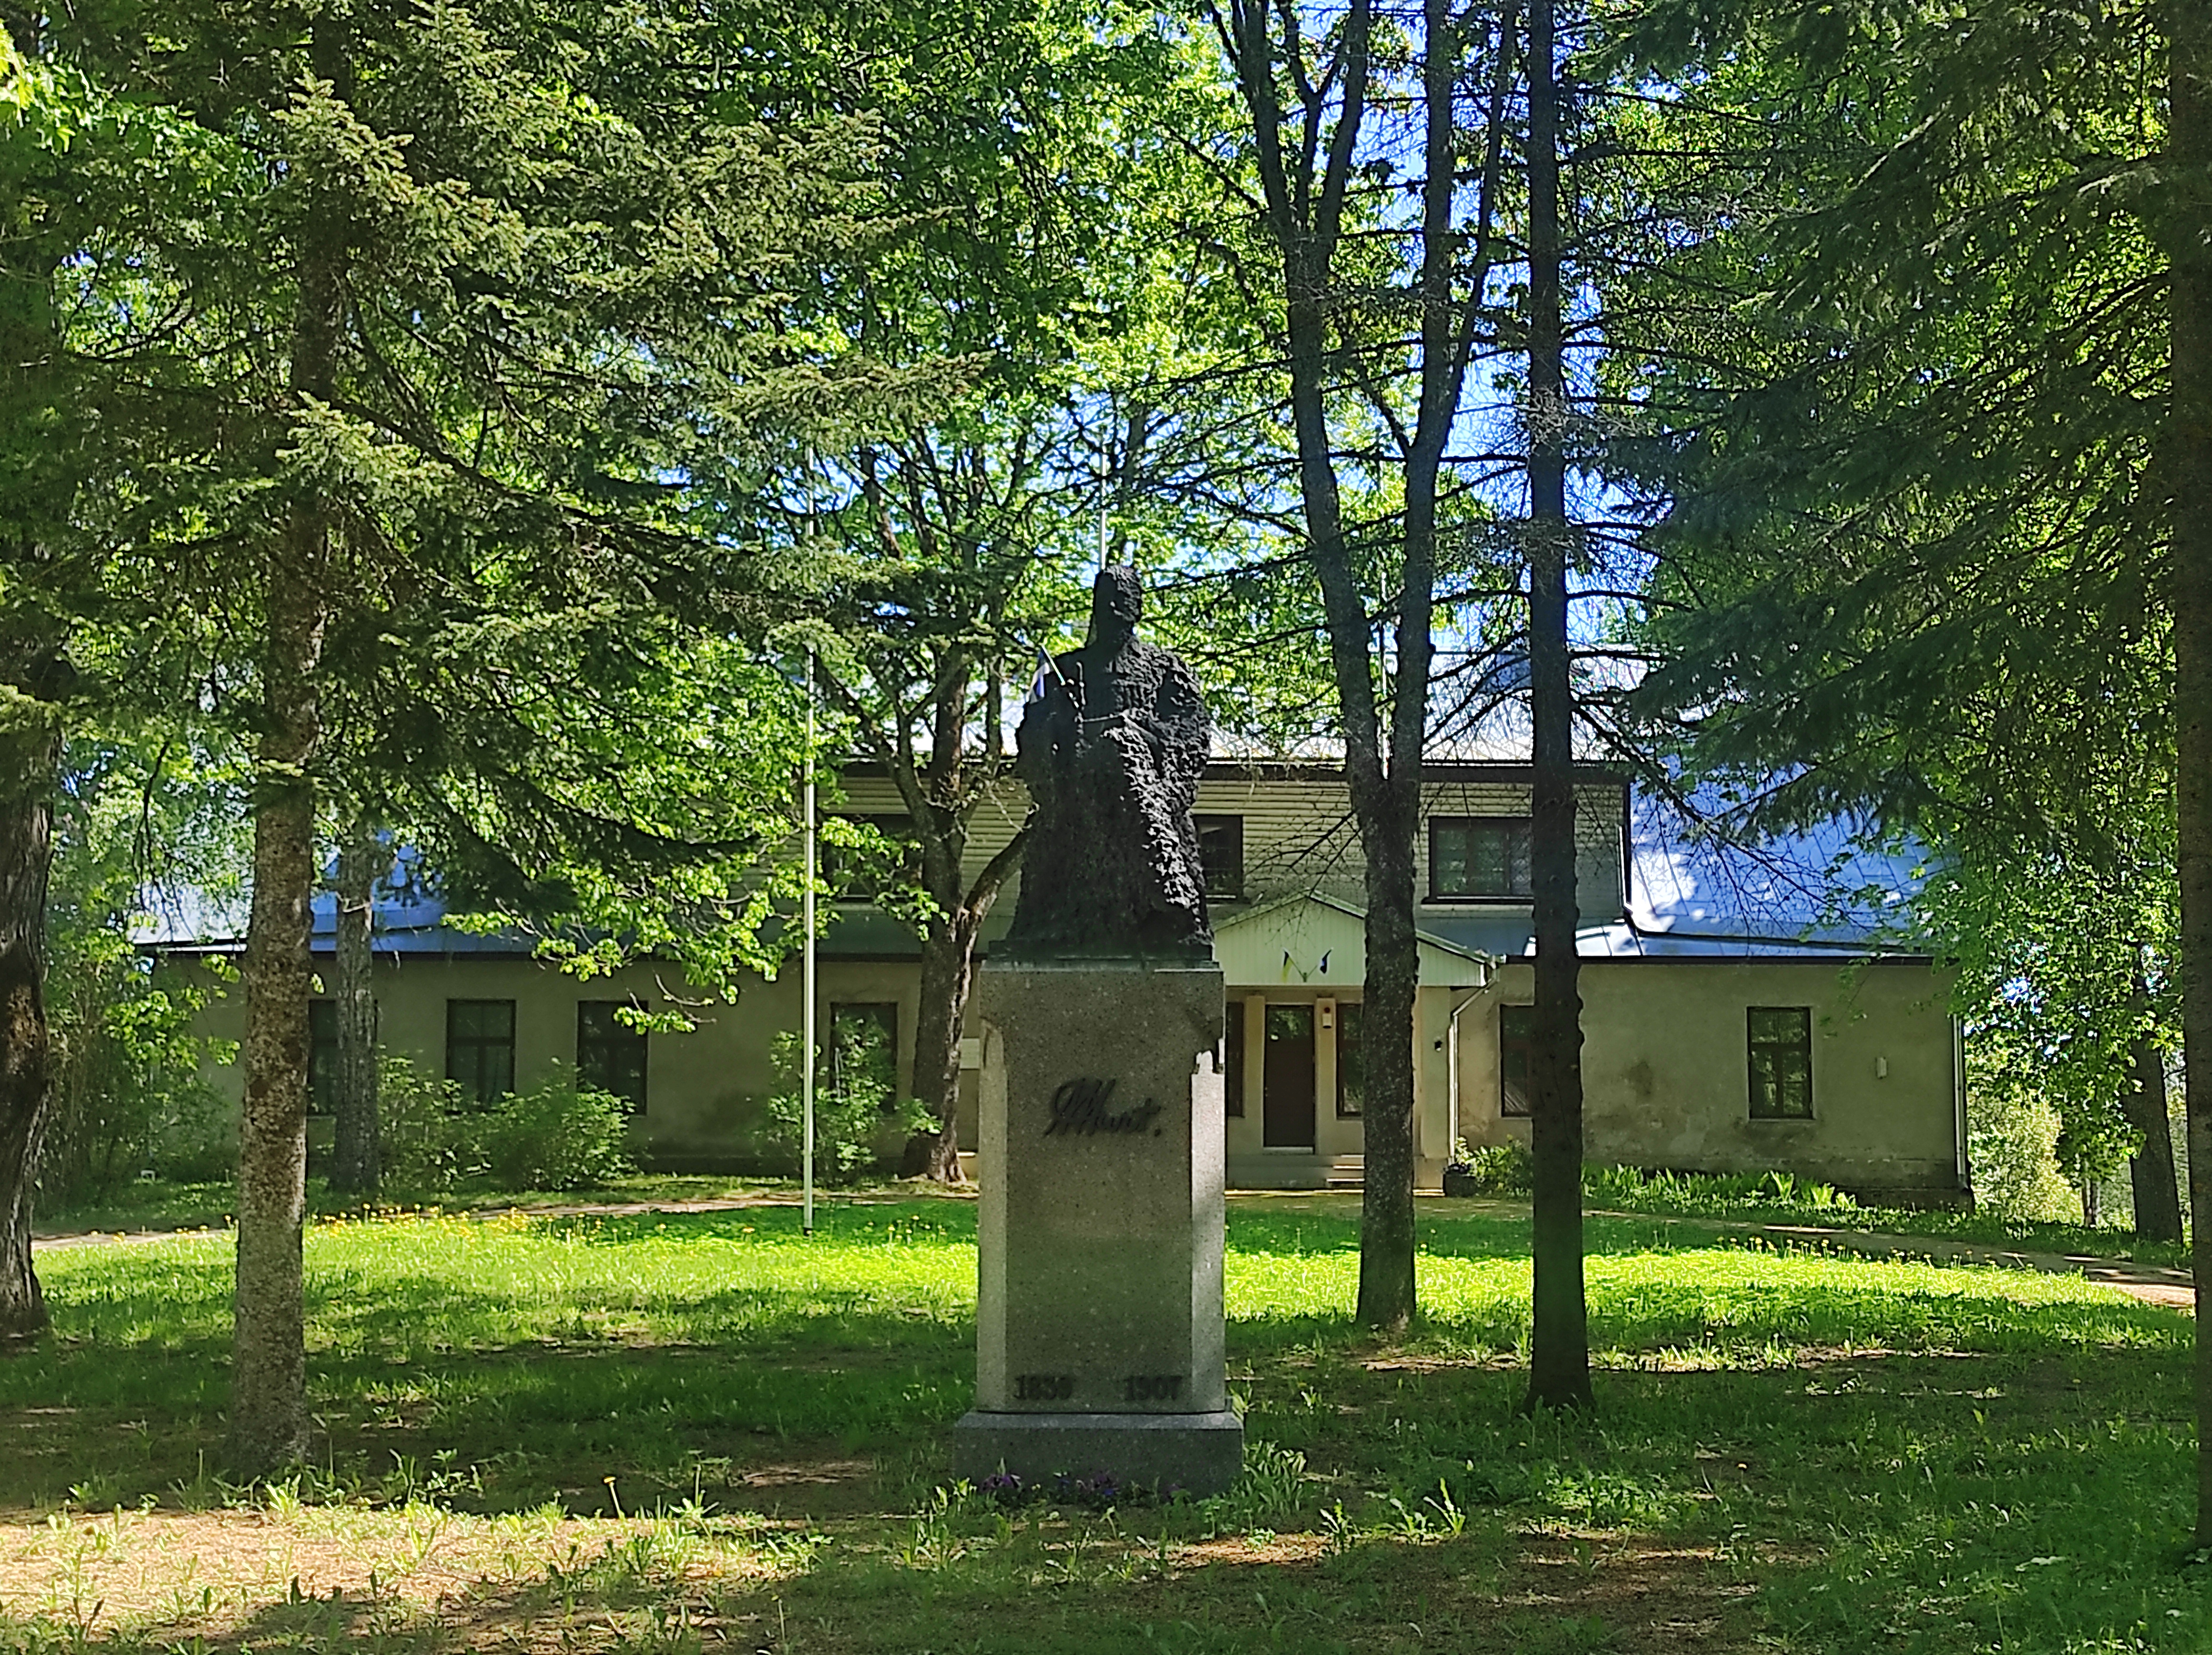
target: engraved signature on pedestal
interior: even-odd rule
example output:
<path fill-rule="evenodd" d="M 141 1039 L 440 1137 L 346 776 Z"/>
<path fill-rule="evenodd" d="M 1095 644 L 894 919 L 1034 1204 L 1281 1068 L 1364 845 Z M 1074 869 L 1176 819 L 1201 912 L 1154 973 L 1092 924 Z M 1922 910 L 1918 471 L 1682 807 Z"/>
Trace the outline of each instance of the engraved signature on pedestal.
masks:
<path fill-rule="evenodd" d="M 1152 1128 L 1153 1137 L 1161 1135 L 1152 1125 L 1163 1112 L 1164 1106 L 1152 1098 L 1117 1112 L 1109 1111 L 1109 1103 L 1118 1082 L 1113 1079 L 1080 1078 L 1063 1082 L 1055 1090 L 1049 1103 L 1049 1119 L 1043 1136 L 1139 1135 Z"/>

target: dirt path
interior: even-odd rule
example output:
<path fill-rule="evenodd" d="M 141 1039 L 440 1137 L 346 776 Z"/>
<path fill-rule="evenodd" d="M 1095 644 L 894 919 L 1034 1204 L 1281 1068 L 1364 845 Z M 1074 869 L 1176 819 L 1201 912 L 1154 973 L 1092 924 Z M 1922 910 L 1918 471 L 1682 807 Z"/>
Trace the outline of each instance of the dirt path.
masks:
<path fill-rule="evenodd" d="M 696 1200 L 642 1200 L 631 1202 L 556 1203 L 496 1203 L 449 1209 L 448 1216 L 487 1222 L 520 1212 L 531 1217 L 659 1216 L 733 1211 L 773 1207 L 798 1209 L 803 1203 L 799 1194 L 765 1192 Z M 34 1234 L 33 1252 L 162 1240 L 181 1236 L 230 1234 L 230 1227 L 180 1224 L 167 1228 L 117 1230 L 64 1230 Z M 834 1197 L 838 1205 L 848 1207 L 896 1203 L 913 1198 L 903 1192 L 840 1191 Z M 932 1191 L 933 1195 L 973 1199 L 975 1192 L 972 1188 Z"/>
<path fill-rule="evenodd" d="M 1591 1215 L 1619 1219 L 1655 1221 L 1721 1234 L 1749 1234 L 1800 1243 L 1814 1243 L 1869 1257 L 1986 1265 L 2080 1276 L 2092 1282 L 2116 1288 L 2146 1302 L 2195 1312 L 2194 1280 L 2188 1270 L 2095 1256 L 2020 1251 L 1943 1238 L 1899 1235 L 1810 1225 L 1784 1225 L 1626 1212 L 1594 1211 Z"/>

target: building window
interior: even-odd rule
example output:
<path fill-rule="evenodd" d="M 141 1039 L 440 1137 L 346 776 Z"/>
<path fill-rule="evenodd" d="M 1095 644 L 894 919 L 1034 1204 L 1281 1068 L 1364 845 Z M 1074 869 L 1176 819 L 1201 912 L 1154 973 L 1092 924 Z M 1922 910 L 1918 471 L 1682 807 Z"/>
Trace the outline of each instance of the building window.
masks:
<path fill-rule="evenodd" d="M 1206 897 L 1212 900 L 1238 901 L 1243 897 L 1243 816 L 1233 815 L 1200 815 L 1194 818 Z"/>
<path fill-rule="evenodd" d="M 307 1075 L 308 1111 L 311 1115 L 331 1115 L 336 1113 L 340 1072 L 339 1038 L 337 1002 L 328 999 L 314 999 L 309 1004 L 310 1046 Z"/>
<path fill-rule="evenodd" d="M 1239 1118 L 1244 1115 L 1245 1038 L 1246 1001 L 1240 997 L 1231 997 L 1226 1001 L 1223 1064 L 1224 1107 L 1227 1116 Z"/>
<path fill-rule="evenodd" d="M 479 1104 L 489 1104 L 514 1090 L 514 1052 L 515 1001 L 509 1000 L 448 999 L 446 1076 L 459 1085 L 465 1097 Z"/>
<path fill-rule="evenodd" d="M 826 1083 L 829 1089 L 842 1097 L 860 1096 L 872 1100 L 888 1112 L 897 1096 L 897 1007 L 896 1003 L 835 1003 L 830 1009 Z"/>
<path fill-rule="evenodd" d="M 1432 900 L 1528 898 L 1532 894 L 1532 824 L 1526 819 L 1500 818 L 1433 817 L 1430 820 L 1429 899 Z"/>
<path fill-rule="evenodd" d="M 626 1101 L 630 1113 L 641 1114 L 646 1111 L 648 1042 L 645 1031 L 632 1027 L 618 1015 L 625 1009 L 644 1009 L 639 1001 L 579 1001 L 577 1009 L 575 1065 L 578 1085 L 611 1094 Z"/>
<path fill-rule="evenodd" d="M 1813 1115 L 1809 1007 L 1750 1007 L 1746 1013 L 1750 1118 L 1756 1119 L 1809 1119 Z"/>
<path fill-rule="evenodd" d="M 1336 1015 L 1336 1109 L 1339 1118 L 1357 1118 L 1364 1113 L 1364 1068 L 1362 1040 L 1362 1007 L 1359 1002 L 1339 1002 Z"/>
<path fill-rule="evenodd" d="M 1505 1005 L 1499 1007 L 1498 1032 L 1501 1117 L 1523 1119 L 1531 1116 L 1531 1077 L 1534 1007 L 1528 1005 Z"/>
<path fill-rule="evenodd" d="M 915 843 L 912 819 L 902 814 L 850 814 L 837 819 L 871 828 L 890 844 L 886 851 L 864 850 L 836 845 L 825 840 L 819 846 L 821 878 L 839 902 L 864 903 L 872 901 L 886 889 L 918 880 L 921 871 L 920 847 Z"/>

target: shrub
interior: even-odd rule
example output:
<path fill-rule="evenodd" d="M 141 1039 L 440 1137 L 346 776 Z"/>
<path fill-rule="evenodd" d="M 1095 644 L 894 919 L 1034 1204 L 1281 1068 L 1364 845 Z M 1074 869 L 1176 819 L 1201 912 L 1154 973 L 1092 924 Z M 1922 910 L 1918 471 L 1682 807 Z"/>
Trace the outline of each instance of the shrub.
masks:
<path fill-rule="evenodd" d="M 597 1187 L 635 1170 L 625 1149 L 629 1116 L 622 1099 L 577 1084 L 563 1074 L 484 1107 L 470 1104 L 454 1082 L 425 1076 L 404 1057 L 386 1052 L 380 1060 L 380 1157 L 386 1183 L 402 1191 L 441 1195 L 468 1185 L 503 1192 Z"/>
<path fill-rule="evenodd" d="M 471 1170 L 468 1131 L 461 1089 L 453 1082 L 424 1075 L 406 1057 L 385 1050 L 379 1058 L 380 1155 L 383 1181 L 397 1189 L 415 1193 L 442 1193 L 453 1190 Z"/>
<path fill-rule="evenodd" d="M 1584 1166 L 1583 1192 L 1589 1205 L 1638 1211 L 1680 1212 L 1717 1215 L 1741 1212 L 1805 1215 L 1857 1208 L 1854 1197 L 1831 1185 L 1778 1169 L 1759 1173 L 1711 1173 L 1619 1166 Z"/>
<path fill-rule="evenodd" d="M 916 1132 L 935 1130 L 935 1118 L 918 1100 L 898 1097 L 883 1064 L 848 1061 L 836 1066 L 837 1084 L 817 1081 L 815 1115 L 816 1166 L 824 1177 L 836 1182 L 852 1179 L 880 1158 L 880 1141 L 891 1135 L 900 1145 Z M 797 1162 L 802 1152 L 804 1131 L 797 1038 L 787 1033 L 776 1037 L 771 1058 L 781 1084 L 765 1101 L 763 1140 L 789 1161 Z"/>
<path fill-rule="evenodd" d="M 625 1149 L 629 1127 L 628 1106 L 614 1094 L 576 1084 L 572 1076 L 562 1076 L 500 1100 L 491 1109 L 463 1118 L 473 1125 L 473 1169 L 495 1189 L 506 1191 L 583 1189 L 601 1186 L 635 1169 Z"/>
<path fill-rule="evenodd" d="M 1528 1194 L 1531 1189 L 1532 1159 L 1528 1145 L 1516 1140 L 1502 1144 L 1482 1146 L 1463 1152 L 1460 1158 L 1468 1169 L 1476 1194 L 1495 1196 Z"/>

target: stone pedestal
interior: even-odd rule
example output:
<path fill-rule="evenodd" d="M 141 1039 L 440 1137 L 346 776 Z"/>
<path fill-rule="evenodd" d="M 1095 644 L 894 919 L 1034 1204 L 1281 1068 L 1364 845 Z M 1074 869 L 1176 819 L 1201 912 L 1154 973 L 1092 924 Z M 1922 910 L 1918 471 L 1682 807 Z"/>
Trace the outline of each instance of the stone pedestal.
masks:
<path fill-rule="evenodd" d="M 1063 1473 L 1210 1494 L 1226 1487 L 1241 1466 L 1243 1431 L 1225 1397 L 1223 1331 L 1224 1098 L 1217 1055 L 1223 1024 L 1223 979 L 1218 966 L 1024 962 L 992 964 L 976 985 L 985 1053 L 980 1083 L 978 1404 L 955 1428 L 956 1470 L 971 1479 L 1006 1470 L 1034 1482 Z"/>

